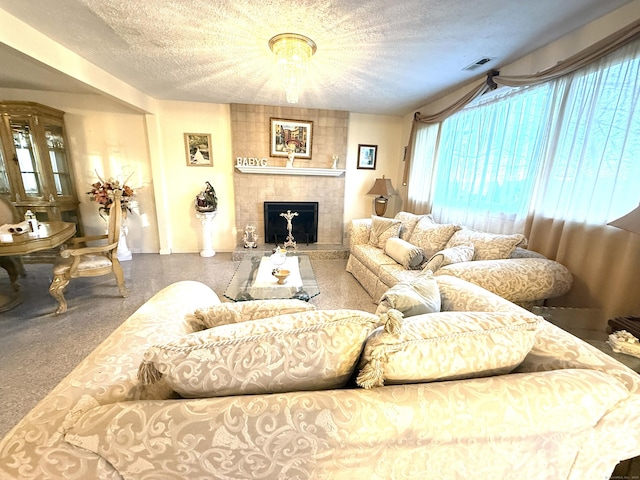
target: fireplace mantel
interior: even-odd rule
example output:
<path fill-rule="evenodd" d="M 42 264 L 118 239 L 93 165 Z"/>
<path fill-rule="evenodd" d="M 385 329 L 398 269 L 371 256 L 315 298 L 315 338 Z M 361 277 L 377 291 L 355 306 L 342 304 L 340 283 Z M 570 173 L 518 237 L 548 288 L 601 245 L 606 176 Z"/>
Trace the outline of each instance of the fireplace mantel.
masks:
<path fill-rule="evenodd" d="M 337 177 L 344 174 L 346 170 L 327 168 L 300 168 L 296 167 L 290 168 L 285 167 L 253 166 L 236 165 L 235 168 L 243 173 L 256 174 L 287 175 L 319 176 L 326 176 Z"/>

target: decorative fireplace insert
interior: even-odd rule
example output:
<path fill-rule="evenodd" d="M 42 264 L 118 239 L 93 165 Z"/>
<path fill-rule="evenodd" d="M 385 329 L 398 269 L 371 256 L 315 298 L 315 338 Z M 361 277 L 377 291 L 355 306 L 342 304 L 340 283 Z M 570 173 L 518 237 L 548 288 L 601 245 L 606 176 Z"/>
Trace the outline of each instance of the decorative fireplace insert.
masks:
<path fill-rule="evenodd" d="M 287 219 L 280 214 L 286 214 L 289 210 L 291 214 L 298 213 L 291 220 L 292 234 L 296 242 L 309 244 L 317 242 L 318 222 L 318 202 L 264 202 L 264 206 L 265 244 L 284 244 L 288 235 L 288 228 Z"/>

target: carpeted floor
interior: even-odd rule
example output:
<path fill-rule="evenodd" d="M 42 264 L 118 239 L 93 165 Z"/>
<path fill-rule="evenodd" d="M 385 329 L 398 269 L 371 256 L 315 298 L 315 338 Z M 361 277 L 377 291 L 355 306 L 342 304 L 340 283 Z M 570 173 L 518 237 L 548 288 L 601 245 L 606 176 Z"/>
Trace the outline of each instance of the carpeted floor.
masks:
<path fill-rule="evenodd" d="M 85 357 L 140 306 L 161 288 L 180 280 L 198 280 L 208 285 L 224 300 L 222 295 L 239 263 L 231 260 L 231 253 L 219 253 L 210 258 L 203 258 L 196 254 L 175 254 L 169 255 L 135 254 L 132 261 L 122 263 L 130 296 L 126 298 L 119 297 L 115 279 L 112 275 L 100 277 L 73 280 L 67 288 L 68 311 L 58 317 L 54 313 L 58 303 L 48 294 L 51 273 L 51 264 L 26 264 L 27 277 L 21 279 L 23 303 L 17 307 L 0 315 L 0 395 L 3 407 L 0 411 L 0 438 Z M 312 262 L 321 293 L 310 301 L 320 309 L 349 308 L 373 312 L 377 307 L 355 279 L 345 271 L 346 260 L 313 260 Z M 0 274 L 0 290 L 7 291 L 10 285 L 3 270 Z"/>

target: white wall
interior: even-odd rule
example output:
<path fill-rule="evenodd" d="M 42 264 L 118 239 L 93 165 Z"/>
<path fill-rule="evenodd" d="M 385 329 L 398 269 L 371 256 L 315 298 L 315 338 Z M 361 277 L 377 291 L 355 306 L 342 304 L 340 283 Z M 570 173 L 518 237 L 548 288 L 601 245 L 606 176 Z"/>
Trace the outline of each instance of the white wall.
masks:
<path fill-rule="evenodd" d="M 373 196 L 366 195 L 374 183 L 376 178 L 384 177 L 391 179 L 393 186 L 398 190 L 401 183 L 402 163 L 404 144 L 402 140 L 403 119 L 400 117 L 351 113 L 350 117 L 346 169 L 345 213 L 344 218 L 347 233 L 349 220 L 357 218 L 366 218 L 371 216 L 373 212 Z M 376 170 L 357 169 L 358 149 L 359 144 L 378 145 Z M 399 195 L 390 199 L 385 217 L 393 217 L 401 208 L 402 204 Z"/>
<path fill-rule="evenodd" d="M 156 171 L 161 176 L 162 186 L 156 196 L 160 218 L 168 225 L 168 245 L 162 249 L 162 253 L 175 253 L 196 252 L 202 249 L 201 227 L 200 222 L 195 216 L 194 203 L 196 195 L 204 188 L 206 180 L 210 182 L 216 191 L 218 199 L 218 213 L 213 222 L 214 233 L 213 248 L 220 251 L 233 251 L 236 245 L 234 192 L 229 105 L 181 102 L 159 102 L 158 119 L 159 139 L 162 158 L 152 158 L 154 173 L 157 179 Z M 187 166 L 184 133 L 210 133 L 212 137 L 211 153 L 214 166 Z M 164 197 L 164 203 L 160 197 Z"/>

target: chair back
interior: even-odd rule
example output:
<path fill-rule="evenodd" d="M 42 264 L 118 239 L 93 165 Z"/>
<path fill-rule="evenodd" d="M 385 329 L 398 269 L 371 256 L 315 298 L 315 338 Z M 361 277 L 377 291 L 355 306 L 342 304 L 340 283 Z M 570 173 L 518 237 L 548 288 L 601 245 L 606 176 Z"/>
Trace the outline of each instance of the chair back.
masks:
<path fill-rule="evenodd" d="M 115 190 L 114 195 L 114 200 L 109 210 L 109 218 L 107 235 L 108 237 L 108 244 L 116 243 L 119 239 L 122 214 L 121 196 L 122 194 L 121 190 Z M 117 256 L 117 246 L 112 252 L 112 256 Z"/>
<path fill-rule="evenodd" d="M 22 220 L 18 211 L 6 195 L 0 195 L 0 225 L 10 223 L 12 224 L 20 222 Z"/>

